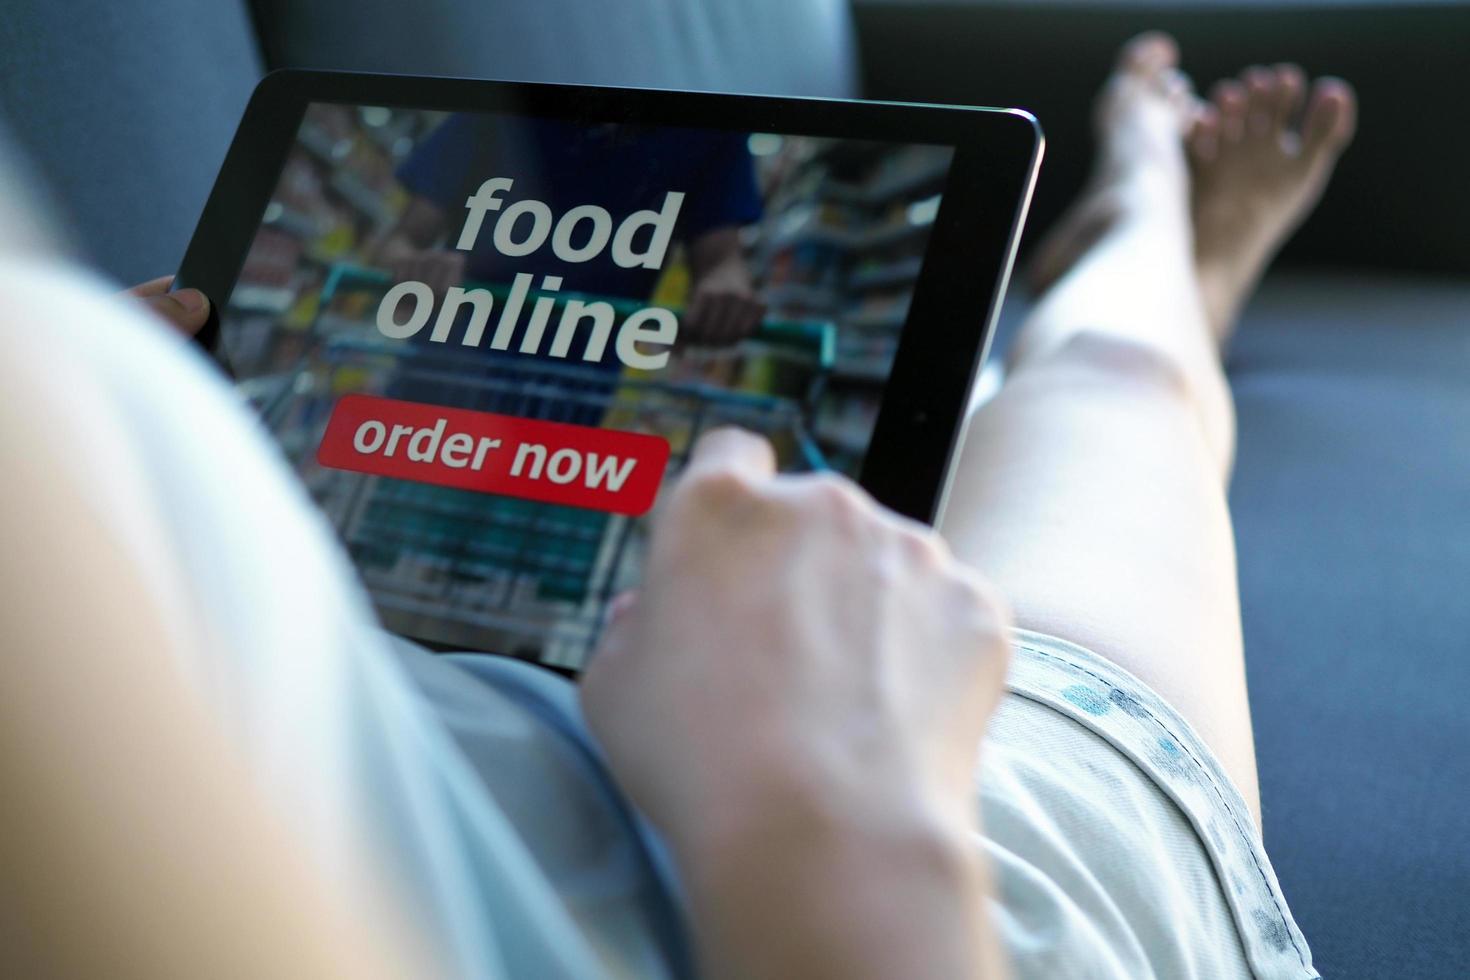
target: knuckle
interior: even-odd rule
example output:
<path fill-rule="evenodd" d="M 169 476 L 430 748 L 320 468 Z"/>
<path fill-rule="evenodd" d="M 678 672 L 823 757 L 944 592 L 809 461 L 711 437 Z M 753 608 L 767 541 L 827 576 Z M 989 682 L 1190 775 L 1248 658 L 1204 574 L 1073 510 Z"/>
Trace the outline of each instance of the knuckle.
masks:
<path fill-rule="evenodd" d="M 995 587 L 987 580 L 976 573 L 961 567 L 954 578 L 965 609 L 965 620 L 971 630 L 987 637 L 1002 637 L 1008 632 L 1011 617 L 1008 605 Z"/>
<path fill-rule="evenodd" d="M 748 476 L 733 469 L 712 469 L 686 475 L 681 487 L 681 496 L 699 505 L 716 507 L 748 502 L 756 497 L 758 492 L 754 483 Z"/>
<path fill-rule="evenodd" d="M 845 479 L 832 473 L 822 473 L 813 478 L 811 486 L 811 495 L 816 506 L 838 517 L 850 517 L 860 512 L 863 508 L 863 501 L 855 486 Z"/>
<path fill-rule="evenodd" d="M 900 547 L 907 558 L 923 568 L 942 568 L 948 557 L 947 550 L 937 533 L 920 525 L 912 525 L 904 524 L 895 533 Z"/>

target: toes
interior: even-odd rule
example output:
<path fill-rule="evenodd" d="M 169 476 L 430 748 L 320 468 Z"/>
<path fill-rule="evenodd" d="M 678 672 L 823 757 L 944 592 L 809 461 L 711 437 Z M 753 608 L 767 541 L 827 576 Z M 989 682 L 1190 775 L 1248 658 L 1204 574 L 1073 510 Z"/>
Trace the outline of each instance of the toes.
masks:
<path fill-rule="evenodd" d="M 1219 141 L 1221 146 L 1237 143 L 1244 137 L 1247 106 L 1247 93 L 1244 85 L 1232 79 L 1225 79 L 1216 83 L 1211 92 L 1211 99 L 1219 115 Z"/>
<path fill-rule="evenodd" d="M 1274 69 L 1277 97 L 1273 126 L 1279 132 L 1285 132 L 1292 126 L 1300 109 L 1306 88 L 1306 76 L 1302 69 L 1294 64 L 1278 64 Z"/>
<path fill-rule="evenodd" d="M 1170 68 L 1163 71 L 1158 77 L 1157 85 L 1162 94 L 1180 114 L 1182 121 L 1187 125 L 1191 121 L 1201 101 L 1197 95 L 1193 82 L 1188 74 L 1177 68 Z"/>
<path fill-rule="evenodd" d="M 1199 163 L 1210 163 L 1217 157 L 1221 135 L 1221 113 L 1215 105 L 1206 103 L 1198 107 L 1187 141 L 1190 154 Z"/>
<path fill-rule="evenodd" d="M 1149 31 L 1135 37 L 1124 45 L 1121 52 L 1118 66 L 1120 71 L 1145 76 L 1153 76 L 1177 65 L 1179 58 L 1179 47 L 1172 37 L 1159 31 Z"/>
<path fill-rule="evenodd" d="M 1168 68 L 1158 76 L 1157 84 L 1160 91 L 1175 113 L 1178 123 L 1178 131 L 1181 136 L 1187 136 L 1191 131 L 1202 103 L 1196 95 L 1192 81 L 1186 73 L 1176 68 Z"/>
<path fill-rule="evenodd" d="M 1317 158 L 1338 153 L 1352 138 L 1356 125 L 1357 105 L 1355 93 L 1348 83 L 1338 78 L 1326 77 L 1318 80 L 1312 88 L 1302 127 L 1304 152 L 1310 157 Z"/>
<path fill-rule="evenodd" d="M 1187 74 L 1178 68 L 1167 68 L 1158 75 L 1160 89 L 1164 95 L 1172 101 L 1181 103 L 1188 100 L 1192 96 L 1193 88 L 1192 82 Z"/>
<path fill-rule="evenodd" d="M 1253 66 L 1246 69 L 1241 76 L 1246 98 L 1245 119 L 1245 133 L 1248 138 L 1257 139 L 1263 138 L 1270 134 L 1276 118 L 1277 89 L 1275 72 L 1260 66 Z"/>

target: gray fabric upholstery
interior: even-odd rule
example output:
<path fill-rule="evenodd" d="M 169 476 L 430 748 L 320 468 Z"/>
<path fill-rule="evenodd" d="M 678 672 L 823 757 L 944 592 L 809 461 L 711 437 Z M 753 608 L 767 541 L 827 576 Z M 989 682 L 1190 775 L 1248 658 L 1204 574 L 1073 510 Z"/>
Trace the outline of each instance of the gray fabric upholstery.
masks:
<path fill-rule="evenodd" d="M 821 96 L 853 95 L 856 84 L 851 21 L 845 0 L 702 0 L 535 0 L 515 3 L 498 0 L 259 0 L 252 11 L 246 0 L 77 0 L 63 4 L 17 0 L 0 5 L 0 118 L 47 183 L 83 255 L 121 281 L 133 282 L 175 270 L 251 90 L 266 69 L 291 66 Z"/>
<path fill-rule="evenodd" d="M 50 188 L 81 252 L 110 274 L 128 283 L 175 271 L 247 99 L 262 70 L 244 0 L 69 0 L 63 3 L 8 0 L 0 6 L 0 117 Z"/>
<path fill-rule="evenodd" d="M 264 49 L 273 67 L 303 67 L 422 73 L 521 80 L 680 88 L 788 95 L 851 96 L 857 84 L 846 0 L 743 0 L 739 2 L 670 0 L 538 0 L 524 3 L 454 0 L 424 0 L 410 5 L 391 0 L 256 0 Z"/>
<path fill-rule="evenodd" d="M 1283 886 L 1324 977 L 1462 978 L 1470 975 L 1470 527 L 1470 283 L 1338 276 L 1275 281 L 1253 303 L 1234 347 L 1229 367 L 1240 419 L 1239 457 L 1231 494 L 1237 534 L 1248 668 L 1267 844 Z"/>

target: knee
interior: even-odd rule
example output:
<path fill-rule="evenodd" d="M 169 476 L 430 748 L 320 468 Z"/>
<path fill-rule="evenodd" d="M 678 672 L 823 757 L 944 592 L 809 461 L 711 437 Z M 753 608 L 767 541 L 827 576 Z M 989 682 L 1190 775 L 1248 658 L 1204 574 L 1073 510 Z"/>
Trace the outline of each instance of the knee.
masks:
<path fill-rule="evenodd" d="M 1181 357 L 1154 344 L 1107 331 L 1082 330 L 1068 337 L 1047 359 L 1053 366 L 1073 375 L 1076 381 L 1094 380 L 1116 390 L 1133 391 L 1183 399 L 1190 396 L 1194 383 L 1190 370 Z"/>
<path fill-rule="evenodd" d="M 1109 385 L 1112 389 L 1188 401 L 1210 414 L 1231 410 L 1229 390 L 1219 359 L 1213 351 L 1176 350 L 1145 340 L 1105 330 L 1082 330 L 1067 338 L 1051 356 L 1067 370 Z"/>
<path fill-rule="evenodd" d="M 1112 331 L 1082 330 L 1070 336 L 1035 366 L 1053 369 L 1057 382 L 1070 391 L 1099 390 L 1145 404 L 1155 411 L 1179 410 L 1196 418 L 1212 454 L 1228 469 L 1234 446 L 1234 413 L 1232 396 L 1220 365 L 1211 352 L 1193 360 L 1183 353 Z"/>

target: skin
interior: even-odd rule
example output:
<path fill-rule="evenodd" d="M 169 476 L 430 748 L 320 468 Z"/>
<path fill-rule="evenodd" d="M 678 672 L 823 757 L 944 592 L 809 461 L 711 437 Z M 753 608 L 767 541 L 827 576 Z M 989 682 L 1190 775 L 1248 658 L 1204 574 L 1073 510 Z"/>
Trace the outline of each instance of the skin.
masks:
<path fill-rule="evenodd" d="M 1272 257 L 1321 198 L 1341 153 L 1356 131 L 1356 96 L 1348 83 L 1335 77 L 1322 78 L 1309 85 L 1302 69 L 1294 64 L 1249 67 L 1236 79 L 1223 79 L 1213 87 L 1209 103 L 1201 105 L 1187 142 L 1192 177 L 1191 202 L 1195 234 L 1195 254 L 1202 298 L 1214 334 L 1223 346 L 1238 317 L 1241 302 L 1249 296 Z"/>
<path fill-rule="evenodd" d="M 209 314 L 210 301 L 199 289 L 190 288 L 169 292 L 175 277 L 170 275 L 155 278 L 126 290 L 124 295 L 138 300 L 156 316 L 187 336 L 194 336 L 202 329 Z"/>
<path fill-rule="evenodd" d="M 1026 274 L 1033 293 L 1044 294 L 1111 230 L 1150 202 L 1140 199 L 1132 186 L 1140 147 L 1157 140 L 1152 134 L 1120 140 L 1120 107 L 1136 105 L 1119 91 L 1143 81 L 1157 91 L 1153 103 L 1168 114 L 1153 127 L 1160 141 L 1155 162 L 1170 156 L 1178 170 L 1168 193 L 1177 193 L 1181 179 L 1187 188 L 1196 277 L 1213 335 L 1223 348 L 1239 314 L 1239 302 L 1250 295 L 1271 258 L 1310 213 L 1324 191 L 1338 159 L 1356 132 L 1357 98 L 1348 82 L 1327 76 L 1310 83 L 1302 67 L 1289 63 L 1245 68 L 1238 77 L 1218 80 L 1207 99 L 1199 99 L 1178 67 L 1178 50 L 1171 38 L 1155 33 L 1141 36 L 1129 49 L 1154 52 L 1142 71 L 1117 71 L 1094 106 L 1094 125 L 1099 154 L 1089 186 L 1036 249 Z M 1181 162 L 1173 147 L 1176 133 L 1183 142 L 1187 159 Z"/>
<path fill-rule="evenodd" d="M 1100 152 L 1090 190 L 1040 249 L 1038 260 L 1049 286 L 1020 332 L 1006 386 L 972 418 L 942 531 L 960 556 L 984 568 L 1012 604 L 1019 625 L 1081 643 L 1134 673 L 1181 712 L 1215 752 L 1259 820 L 1259 800 L 1244 665 L 1232 526 L 1225 492 L 1234 455 L 1235 411 L 1219 358 L 1242 302 L 1282 241 L 1304 219 L 1353 130 L 1354 102 L 1347 84 L 1331 78 L 1316 83 L 1300 121 L 1290 110 L 1298 98 L 1291 72 L 1273 73 L 1258 102 L 1276 107 L 1251 126 L 1235 125 L 1230 81 L 1207 104 L 1194 97 L 1178 69 L 1179 49 L 1169 37 L 1154 32 L 1127 44 L 1095 110 Z"/>
<path fill-rule="evenodd" d="M 881 509 L 851 482 L 831 476 L 776 476 L 770 444 L 745 432 L 719 429 L 700 440 L 686 474 L 659 511 L 640 596 L 614 620 L 580 687 L 585 713 L 623 789 L 665 833 L 684 876 L 706 975 L 733 978 L 979 977 L 1000 975 L 1001 957 L 989 929 L 983 901 L 990 885 L 979 849 L 972 783 L 984 726 L 1000 697 L 1009 654 L 1005 605 L 975 571 L 957 561 L 933 531 Z"/>

